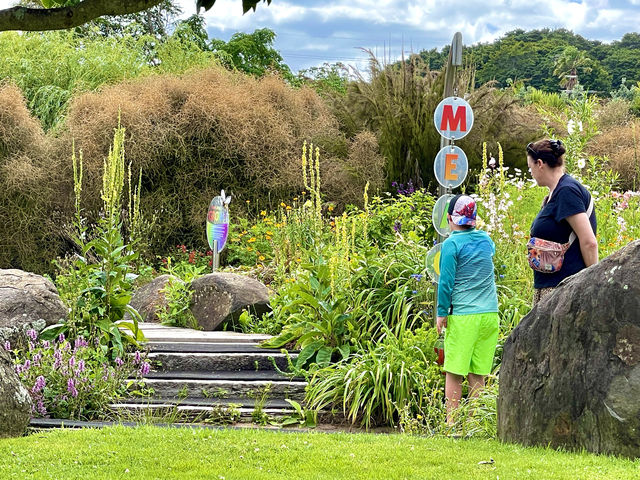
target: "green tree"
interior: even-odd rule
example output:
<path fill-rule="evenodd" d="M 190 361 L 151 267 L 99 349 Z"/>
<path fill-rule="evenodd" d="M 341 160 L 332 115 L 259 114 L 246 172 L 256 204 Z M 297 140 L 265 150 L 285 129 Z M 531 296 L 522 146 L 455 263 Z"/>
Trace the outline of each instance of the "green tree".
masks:
<path fill-rule="evenodd" d="M 589 74 L 592 70 L 592 61 L 585 53 L 572 46 L 567 46 L 556 58 L 554 64 L 554 69 L 553 74 L 557 76 L 560 81 L 560 85 L 568 90 L 572 90 L 579 83 L 578 76 L 578 69 Z"/>
<path fill-rule="evenodd" d="M 90 21 L 106 15 L 125 15 L 134 14 L 145 11 L 163 3 L 165 0 L 130 0 L 126 1 L 118 0 L 38 0 L 37 2 L 42 8 L 20 5 L 6 9 L 0 10 L 0 31 L 16 30 L 29 31 L 40 31 L 69 29 L 83 25 Z M 254 10 L 261 1 L 271 4 L 271 0 L 242 0 L 243 9 L 245 13 L 250 10 Z M 198 11 L 202 8 L 209 10 L 214 4 L 216 0 L 195 0 Z"/>
<path fill-rule="evenodd" d="M 281 54 L 272 46 L 277 35 L 272 30 L 266 28 L 256 30 L 250 34 L 239 32 L 234 34 L 228 42 L 221 40 L 215 39 L 210 42 L 209 47 L 227 65 L 245 73 L 257 76 L 261 76 L 270 71 L 278 71 L 286 80 L 293 81 L 293 76 L 288 66 L 284 63 Z"/>

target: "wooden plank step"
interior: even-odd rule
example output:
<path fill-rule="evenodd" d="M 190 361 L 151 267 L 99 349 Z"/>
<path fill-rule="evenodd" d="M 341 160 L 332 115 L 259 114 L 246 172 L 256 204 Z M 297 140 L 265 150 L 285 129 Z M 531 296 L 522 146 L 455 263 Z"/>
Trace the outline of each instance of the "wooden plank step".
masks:
<path fill-rule="evenodd" d="M 293 379 L 283 375 L 276 371 L 264 370 L 253 371 L 249 370 L 243 371 L 213 371 L 209 372 L 205 371 L 152 371 L 144 377 L 147 379 L 189 380 L 213 380 L 266 381 L 287 381 Z M 297 380 L 301 380 L 299 377 Z"/>
<path fill-rule="evenodd" d="M 120 399 L 118 403 L 142 405 L 161 405 L 184 406 L 197 406 L 204 407 L 218 405 L 228 405 L 230 404 L 239 405 L 244 408 L 254 408 L 256 400 L 250 397 L 228 396 L 223 397 L 200 398 L 178 399 L 167 399 L 148 397 L 132 397 Z M 291 405 L 282 398 L 276 398 L 268 397 L 264 403 L 263 408 L 289 408 Z"/>
<path fill-rule="evenodd" d="M 279 349 L 274 349 L 260 348 L 256 343 L 206 343 L 184 342 L 156 342 L 147 344 L 151 352 L 211 353 L 263 353 L 268 354 L 281 353 Z"/>
<path fill-rule="evenodd" d="M 148 354 L 147 359 L 152 365 L 154 369 L 164 371 L 205 371 L 234 370 L 238 371 L 245 370 L 274 370 L 273 362 L 282 370 L 286 371 L 288 367 L 287 355 L 280 353 L 271 353 L 260 351 L 258 352 L 241 353 L 235 352 L 199 353 L 187 352 L 152 352 Z M 290 355 L 293 362 L 297 358 L 297 354 Z"/>
<path fill-rule="evenodd" d="M 147 387 L 153 389 L 155 398 L 208 398 L 218 396 L 244 396 L 251 397 L 270 386 L 270 396 L 284 397 L 297 399 L 304 397 L 306 382 L 293 380 L 266 381 L 262 380 L 204 380 L 190 379 L 186 380 L 176 379 L 158 379 L 148 378 L 143 380 Z"/>
<path fill-rule="evenodd" d="M 245 334 L 236 332 L 220 331 L 203 331 L 186 328 L 172 327 L 151 323 L 139 323 L 139 327 L 142 331 L 149 342 L 174 342 L 221 343 L 251 343 L 256 344 L 272 337 L 268 335 L 258 334 Z"/>
<path fill-rule="evenodd" d="M 117 403 L 108 405 L 111 410 L 117 413 L 124 412 L 141 415 L 147 412 L 161 416 L 174 414 L 180 418 L 196 419 L 209 417 L 214 413 L 223 415 L 229 409 L 228 404 L 208 405 L 209 406 L 187 405 L 155 404 Z M 288 408 L 273 408 L 265 407 L 261 411 L 272 417 L 280 417 L 293 414 L 295 411 L 289 404 Z M 234 414 L 238 414 L 244 420 L 250 419 L 255 412 L 255 408 L 251 407 L 234 407 L 232 409 Z"/>

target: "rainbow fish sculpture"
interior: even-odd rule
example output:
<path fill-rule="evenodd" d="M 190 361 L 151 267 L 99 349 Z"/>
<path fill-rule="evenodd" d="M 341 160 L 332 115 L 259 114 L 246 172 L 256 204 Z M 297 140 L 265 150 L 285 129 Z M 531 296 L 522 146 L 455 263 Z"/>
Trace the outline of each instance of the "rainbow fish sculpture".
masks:
<path fill-rule="evenodd" d="M 206 226 L 208 244 L 213 251 L 214 245 L 214 241 L 218 241 L 218 254 L 224 249 L 227 240 L 229 228 L 229 213 L 228 206 L 232 198 L 225 196 L 224 190 L 221 190 L 221 195 L 213 198 L 209 206 L 207 217 L 207 228 Z"/>

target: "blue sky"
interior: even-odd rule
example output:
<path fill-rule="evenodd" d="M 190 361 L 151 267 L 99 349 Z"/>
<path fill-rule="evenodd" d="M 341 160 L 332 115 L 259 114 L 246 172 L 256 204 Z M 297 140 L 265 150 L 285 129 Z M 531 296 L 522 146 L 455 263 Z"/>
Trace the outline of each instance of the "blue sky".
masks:
<path fill-rule="evenodd" d="M 256 12 L 242 15 L 241 0 L 217 0 L 213 8 L 204 15 L 210 36 L 227 40 L 236 31 L 251 32 L 258 28 L 271 28 L 278 35 L 275 45 L 282 54 L 285 61 L 294 71 L 327 62 L 341 62 L 361 67 L 366 56 L 359 48 L 368 48 L 393 60 L 399 57 L 403 49 L 408 52 L 441 47 L 451 42 L 454 32 L 461 31 L 465 45 L 491 41 L 516 28 L 528 30 L 536 28 L 566 28 L 587 38 L 609 42 L 620 38 L 625 32 L 640 31 L 640 0 L 487 0 L 483 1 L 447 0 L 273 0 L 271 5 L 260 4 Z M 185 17 L 195 13 L 195 0 L 179 0 Z M 15 0 L 0 0 L 0 9 L 14 4 Z"/>
<path fill-rule="evenodd" d="M 536 28 L 566 28 L 587 38 L 608 42 L 621 38 L 624 33 L 640 30 L 640 0 L 545 0 L 541 1 L 521 0 L 488 0 L 484 1 L 444 0 L 273 0 L 271 6 L 259 5 L 256 13 L 241 14 L 241 0 L 217 0 L 216 4 L 205 16 L 210 36 L 227 39 L 236 31 L 250 32 L 257 28 L 269 27 L 277 33 L 276 47 L 293 70 L 329 62 L 341 61 L 361 66 L 366 55 L 359 48 L 373 49 L 380 56 L 385 54 L 395 60 L 404 50 L 409 52 L 441 47 L 449 43 L 456 31 L 462 32 L 464 44 L 489 42 L 516 28 L 528 30 Z M 186 15 L 195 12 L 194 0 L 180 0 Z"/>

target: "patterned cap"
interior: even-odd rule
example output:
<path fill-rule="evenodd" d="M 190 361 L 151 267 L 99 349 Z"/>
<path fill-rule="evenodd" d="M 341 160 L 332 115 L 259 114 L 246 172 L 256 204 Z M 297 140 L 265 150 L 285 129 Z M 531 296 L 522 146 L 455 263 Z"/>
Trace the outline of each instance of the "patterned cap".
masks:
<path fill-rule="evenodd" d="M 477 209 L 475 200 L 469 196 L 465 195 L 456 195 L 451 200 L 448 208 L 448 212 L 452 217 L 453 223 L 457 225 L 464 225 L 475 226 L 476 222 L 476 215 Z"/>

